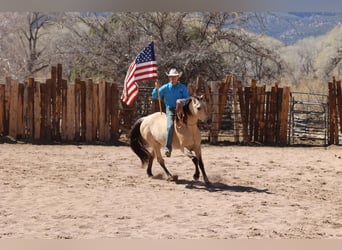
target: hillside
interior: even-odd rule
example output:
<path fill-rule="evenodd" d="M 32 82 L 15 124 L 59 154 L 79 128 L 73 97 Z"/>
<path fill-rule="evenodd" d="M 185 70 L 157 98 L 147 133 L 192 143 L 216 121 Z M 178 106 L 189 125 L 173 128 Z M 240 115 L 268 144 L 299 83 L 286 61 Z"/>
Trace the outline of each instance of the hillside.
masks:
<path fill-rule="evenodd" d="M 322 12 L 263 12 L 265 13 L 260 13 L 263 17 L 264 22 L 262 28 L 258 25 L 253 25 L 253 23 L 249 23 L 246 28 L 249 32 L 250 31 L 257 33 L 262 33 L 268 36 L 272 37 L 281 41 L 286 45 L 291 45 L 302 39 L 306 37 L 316 37 L 322 35 L 326 33 L 338 25 L 342 23 L 342 13 Z M 255 23 L 255 20 L 250 21 Z"/>

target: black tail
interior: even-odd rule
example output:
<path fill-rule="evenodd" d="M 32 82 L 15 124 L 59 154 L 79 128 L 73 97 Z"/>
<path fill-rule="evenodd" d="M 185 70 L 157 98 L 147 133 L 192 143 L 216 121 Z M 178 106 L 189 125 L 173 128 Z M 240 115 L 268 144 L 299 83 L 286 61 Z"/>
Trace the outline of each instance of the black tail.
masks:
<path fill-rule="evenodd" d="M 141 117 L 140 119 L 136 121 L 132 128 L 130 132 L 130 146 L 134 153 L 141 159 L 142 165 L 149 162 L 149 160 L 152 156 L 150 152 L 146 149 L 147 143 L 143 138 L 141 135 L 140 131 L 140 127 L 143 120 Z"/>

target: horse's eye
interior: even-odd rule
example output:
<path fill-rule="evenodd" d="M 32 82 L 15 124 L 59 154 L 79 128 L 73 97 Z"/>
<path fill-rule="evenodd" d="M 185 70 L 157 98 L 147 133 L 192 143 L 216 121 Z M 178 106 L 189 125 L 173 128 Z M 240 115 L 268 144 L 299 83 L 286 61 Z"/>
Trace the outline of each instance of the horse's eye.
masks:
<path fill-rule="evenodd" d="M 200 111 L 201 109 L 201 107 L 199 107 L 196 109 Z"/>

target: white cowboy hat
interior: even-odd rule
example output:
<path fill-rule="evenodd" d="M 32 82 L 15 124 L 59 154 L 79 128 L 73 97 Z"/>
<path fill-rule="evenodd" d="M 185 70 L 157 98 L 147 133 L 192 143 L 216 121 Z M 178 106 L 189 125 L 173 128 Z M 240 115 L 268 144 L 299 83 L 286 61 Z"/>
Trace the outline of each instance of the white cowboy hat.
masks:
<path fill-rule="evenodd" d="M 178 72 L 175 68 L 171 68 L 169 72 L 170 73 L 166 73 L 167 76 L 179 76 L 179 78 L 182 74 L 182 72 Z"/>

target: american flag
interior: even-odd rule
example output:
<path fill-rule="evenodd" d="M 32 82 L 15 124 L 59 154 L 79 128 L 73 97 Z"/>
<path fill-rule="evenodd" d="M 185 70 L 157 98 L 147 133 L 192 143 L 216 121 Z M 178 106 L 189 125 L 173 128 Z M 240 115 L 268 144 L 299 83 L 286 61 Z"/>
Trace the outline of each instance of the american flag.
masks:
<path fill-rule="evenodd" d="M 146 80 L 157 79 L 158 75 L 157 74 L 157 64 L 155 59 L 154 48 L 154 43 L 152 42 L 140 52 L 135 59 L 131 64 L 125 77 L 123 93 L 122 92 L 121 98 L 123 102 L 130 106 L 133 104 L 138 95 L 138 86 L 137 82 L 142 80 Z"/>

